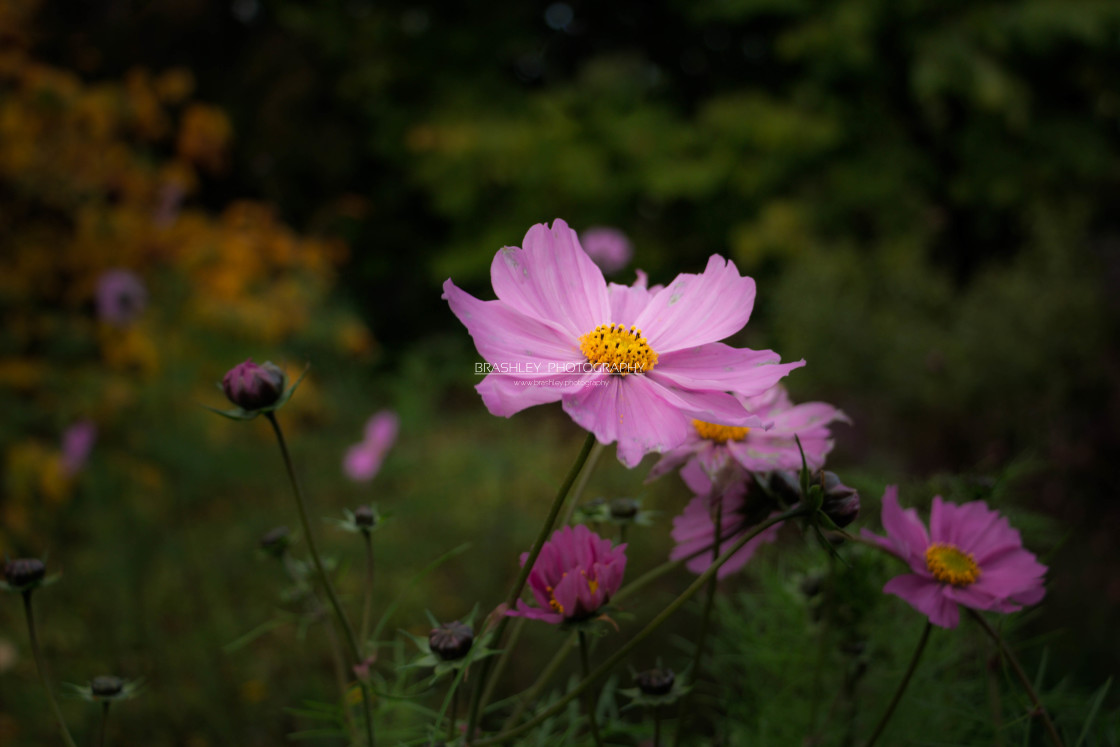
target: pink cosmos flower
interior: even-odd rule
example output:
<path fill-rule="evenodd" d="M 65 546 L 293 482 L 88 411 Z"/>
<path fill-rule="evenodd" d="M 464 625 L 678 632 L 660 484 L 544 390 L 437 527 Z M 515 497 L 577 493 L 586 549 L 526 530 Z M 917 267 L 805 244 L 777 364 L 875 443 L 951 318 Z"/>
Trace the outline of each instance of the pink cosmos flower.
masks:
<path fill-rule="evenodd" d="M 913 509 L 901 510 L 897 495 L 897 486 L 888 486 L 882 500 L 882 522 L 888 536 L 880 537 L 864 529 L 862 536 L 907 562 L 914 572 L 891 579 L 882 590 L 900 597 L 929 618 L 930 622 L 944 628 L 955 628 L 959 621 L 959 603 L 974 609 L 1013 612 L 1040 601 L 1045 593 L 1043 577 L 1047 570 L 1033 554 L 1023 548 L 1020 535 L 1006 520 L 980 500 L 959 505 L 942 501 L 940 495 L 933 498 L 929 533 Z"/>
<path fill-rule="evenodd" d="M 750 486 L 749 478 L 738 479 L 723 487 L 716 487 L 695 460 L 681 470 L 681 477 L 696 495 L 680 515 L 674 518 L 671 536 L 676 543 L 670 554 L 671 561 L 686 558 L 698 552 L 704 551 L 685 564 L 692 573 L 701 574 L 711 566 L 715 532 L 712 509 L 714 500 L 721 501 L 721 547 L 726 548 L 766 517 L 750 510 L 749 492 Z M 775 542 L 781 524 L 775 524 L 751 539 L 721 566 L 716 575 L 720 580 L 742 569 L 762 544 Z"/>
<path fill-rule="evenodd" d="M 784 387 L 779 384 L 756 396 L 741 398 L 745 407 L 770 425 L 763 428 L 730 427 L 695 420 L 687 438 L 680 446 L 665 454 L 651 470 L 648 479 L 655 479 L 689 460 L 695 460 L 712 476 L 732 461 L 751 472 L 764 472 L 776 470 L 800 470 L 803 462 L 794 435 L 800 439 L 809 469 L 816 470 L 823 466 L 826 456 L 833 447 L 829 426 L 833 422 L 851 422 L 841 410 L 822 402 L 813 402 L 793 405 Z"/>
<path fill-rule="evenodd" d="M 393 412 L 386 409 L 377 413 L 368 420 L 365 426 L 364 440 L 350 447 L 343 460 L 343 470 L 350 479 L 361 482 L 371 480 L 379 471 L 385 455 L 396 439 L 399 428 L 399 417 Z"/>
<path fill-rule="evenodd" d="M 625 544 L 612 547 L 611 540 L 601 538 L 583 525 L 562 527 L 544 544 L 528 578 L 528 584 L 536 603 L 536 607 L 528 605 L 524 600 L 518 600 L 516 610 L 506 610 L 506 615 L 530 618 L 556 624 L 566 620 L 579 621 L 592 617 L 618 590 L 622 582 L 626 564 Z M 523 567 L 528 558 L 528 553 L 523 553 L 520 561 Z"/>
<path fill-rule="evenodd" d="M 143 311 L 147 304 L 148 296 L 147 290 L 142 280 L 133 272 L 122 269 L 104 271 L 98 278 L 96 292 L 96 307 L 99 318 L 116 326 L 126 326 L 134 321 Z"/>
<path fill-rule="evenodd" d="M 63 433 L 61 443 L 62 458 L 61 462 L 62 470 L 67 476 L 71 476 L 80 471 L 87 461 L 96 440 L 97 430 L 95 424 L 89 420 L 81 420 L 68 427 Z"/>
<path fill-rule="evenodd" d="M 580 233 L 579 240 L 587 254 L 599 267 L 606 274 L 613 274 L 624 268 L 629 262 L 633 254 L 632 246 L 626 235 L 618 229 L 609 227 L 591 227 Z"/>
<path fill-rule="evenodd" d="M 558 218 L 551 228 L 536 224 L 525 236 L 522 248 L 506 247 L 499 251 L 491 266 L 491 279 L 498 300 L 481 302 L 447 280 L 442 288 L 453 312 L 467 328 L 488 366 L 488 374 L 476 388 L 492 414 L 508 417 L 528 407 L 558 401 L 577 424 L 595 434 L 600 443 L 618 442 L 618 459 L 633 468 L 647 452 L 662 452 L 680 445 L 689 434 L 693 420 L 756 428 L 763 423 L 729 392 L 744 396 L 758 395 L 805 361 L 780 365 L 777 353 L 734 348 L 718 342 L 740 330 L 749 318 L 755 295 L 754 280 L 741 276 L 733 263 L 713 254 L 702 274 L 681 274 L 664 289 L 606 283 L 600 270 L 582 249 L 574 231 Z"/>

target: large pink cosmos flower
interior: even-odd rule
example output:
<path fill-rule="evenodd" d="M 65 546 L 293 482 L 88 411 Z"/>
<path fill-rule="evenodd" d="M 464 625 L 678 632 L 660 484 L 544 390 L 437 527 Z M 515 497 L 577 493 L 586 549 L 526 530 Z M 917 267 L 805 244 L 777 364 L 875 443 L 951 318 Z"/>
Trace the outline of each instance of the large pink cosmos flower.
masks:
<path fill-rule="evenodd" d="M 362 482 L 371 480 L 379 471 L 385 455 L 396 439 L 399 427 L 399 417 L 391 410 L 384 410 L 377 413 L 368 420 L 365 426 L 364 439 L 348 449 L 343 461 L 343 471 L 352 480 Z"/>
<path fill-rule="evenodd" d="M 553 533 L 551 539 L 544 544 L 528 578 L 529 587 L 536 602 L 535 608 L 519 598 L 516 610 L 506 610 L 507 616 L 520 616 L 556 624 L 566 621 L 580 621 L 592 617 L 619 590 L 626 567 L 625 543 L 614 547 L 609 539 L 603 539 L 583 525 L 567 526 Z M 523 553 L 520 561 L 523 566 L 528 558 L 528 553 Z"/>
<path fill-rule="evenodd" d="M 793 405 L 784 387 L 779 384 L 756 396 L 742 398 L 746 408 L 771 425 L 764 428 L 729 427 L 696 420 L 684 443 L 664 455 L 651 470 L 648 479 L 655 479 L 690 459 L 695 459 L 712 476 L 731 461 L 753 472 L 764 472 L 776 470 L 801 470 L 801 453 L 793 436 L 799 437 L 809 470 L 820 469 L 833 446 L 829 426 L 833 422 L 851 422 L 841 410 L 821 401 Z"/>
<path fill-rule="evenodd" d="M 929 533 L 913 509 L 902 510 L 899 504 L 896 486 L 888 486 L 882 500 L 882 522 L 888 536 L 880 537 L 864 529 L 862 536 L 906 561 L 914 572 L 891 579 L 882 590 L 900 597 L 929 618 L 930 622 L 944 628 L 955 628 L 959 621 L 958 603 L 977 610 L 1012 612 L 1041 601 L 1045 594 L 1043 577 L 1047 570 L 1033 554 L 1023 548 L 1020 535 L 1006 520 L 980 500 L 959 505 L 942 501 L 940 495 L 933 498 Z"/>
<path fill-rule="evenodd" d="M 682 274 L 663 289 L 607 284 L 600 270 L 582 249 L 574 231 L 558 218 L 551 227 L 536 224 L 525 236 L 522 248 L 507 247 L 497 252 L 490 271 L 497 301 L 481 301 L 459 289 L 450 279 L 445 282 L 443 297 L 467 328 L 490 371 L 477 388 L 491 413 L 506 417 L 534 405 L 561 401 L 565 412 L 603 444 L 617 442 L 620 461 L 633 468 L 645 453 L 666 451 L 679 445 L 690 433 L 692 419 L 753 428 L 763 424 L 730 393 L 751 397 L 768 389 L 803 361 L 781 365 L 775 352 L 733 348 L 718 342 L 741 329 L 749 318 L 755 295 L 754 280 L 741 276 L 733 263 L 712 255 L 703 274 Z"/>
<path fill-rule="evenodd" d="M 681 477 L 696 495 L 687 505 L 682 513 L 673 519 L 672 538 L 676 543 L 670 554 L 670 560 L 677 560 L 701 553 L 687 562 L 685 567 L 694 573 L 701 574 L 711 566 L 715 532 L 712 510 L 715 500 L 721 501 L 721 548 L 726 548 L 766 517 L 753 515 L 748 509 L 749 478 L 744 475 L 723 487 L 714 486 L 710 478 L 696 462 L 691 462 L 681 470 Z M 761 545 L 775 541 L 781 524 L 777 524 L 766 529 L 750 540 L 722 565 L 716 576 L 721 579 L 742 569 Z"/>

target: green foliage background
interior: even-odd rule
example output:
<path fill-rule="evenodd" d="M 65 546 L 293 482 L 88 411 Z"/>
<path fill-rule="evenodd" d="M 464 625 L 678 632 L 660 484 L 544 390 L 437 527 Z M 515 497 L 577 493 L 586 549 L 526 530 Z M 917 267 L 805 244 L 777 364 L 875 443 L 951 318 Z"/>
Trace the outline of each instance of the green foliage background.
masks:
<path fill-rule="evenodd" d="M 727 0 L 464 4 L 456 7 L 361 0 L 144 3 L 122 0 L 101 4 L 44 3 L 36 17 L 36 53 L 92 82 L 120 77 L 133 66 L 191 68 L 201 97 L 225 109 L 235 126 L 230 168 L 204 176 L 196 206 L 215 209 L 246 195 L 269 202 L 301 231 L 345 237 L 352 251 L 331 303 L 360 310 L 382 347 L 372 363 L 333 358 L 320 329 L 254 355 L 312 361 L 319 408 L 297 423 L 297 450 L 326 513 L 371 497 L 339 476 L 337 462 L 368 412 L 388 404 L 403 414 L 402 437 L 372 491 L 397 526 L 382 532 L 383 600 L 408 587 L 408 573 L 465 539 L 475 548 L 431 577 L 426 599 L 411 598 L 400 616 L 423 629 L 422 609 L 450 617 L 495 599 L 580 438 L 557 411 L 493 420 L 470 389 L 474 350 L 438 295 L 445 277 L 488 299 L 487 270 L 497 247 L 518 244 L 529 225 L 562 216 L 578 229 L 601 223 L 623 228 L 636 245 L 635 264 L 660 283 L 720 252 L 759 282 L 753 322 L 737 342 L 809 361 L 789 382 L 795 398 L 832 401 L 856 424 L 839 431 L 832 465 L 862 489 L 870 525 L 884 483 L 909 480 L 914 504 L 951 487 L 985 499 L 1012 474 L 997 503 L 1048 517 L 1023 531 L 1052 567 L 1047 602 L 1027 623 L 1028 660 L 1037 665 L 1044 647 L 1074 696 L 1076 713 L 1120 661 L 1114 633 L 1118 604 L 1114 465 L 1120 456 L 1117 336 L 1120 259 L 1120 5 L 1108 1 Z M 173 730 L 189 744 L 271 744 L 298 725 L 281 710 L 330 687 L 326 660 L 301 681 L 291 628 L 261 640 L 259 658 L 223 656 L 220 648 L 271 614 L 276 570 L 249 560 L 256 535 L 291 518 L 267 433 L 221 437 L 181 395 L 245 355 L 235 340 L 225 340 L 150 388 L 130 429 L 105 435 L 159 466 L 173 484 L 161 497 L 137 495 L 126 464 L 94 464 L 80 498 L 57 524 L 53 553 L 103 579 L 97 601 L 65 583 L 43 596 L 57 651 L 76 657 L 58 673 L 72 679 L 99 665 L 146 673 L 164 721 L 130 721 L 133 737 L 155 744 Z M 795 651 L 807 616 L 775 631 L 750 621 L 796 612 L 802 602 L 778 589 L 791 569 L 780 564 L 727 596 L 720 649 L 728 678 L 743 669 L 785 676 L 804 661 L 756 661 L 757 651 Z M 930 734 L 967 699 L 984 726 L 966 720 L 944 743 L 988 743 L 985 676 L 969 669 L 974 692 L 958 693 L 951 664 L 930 674 L 937 709 L 911 708 L 898 717 L 917 734 Z M 871 642 L 868 699 L 881 703 L 910 652 L 891 636 L 901 606 L 880 599 L 860 637 Z M 793 743 L 751 706 L 768 685 L 746 679 L 727 717 L 730 743 Z M 683 488 L 665 481 L 645 489 L 665 519 L 646 550 L 650 564 L 667 548 L 667 518 L 682 506 Z M 20 722 L 39 707 L 38 695 L 5 675 L 0 680 L 3 708 Z M 598 473 L 592 491 L 633 494 L 640 479 L 612 462 Z M 241 685 L 247 680 L 292 683 L 251 703 Z M 944 645 L 944 661 L 968 661 L 979 641 Z M 531 653 L 510 679 L 521 683 L 538 661 Z M 773 718 L 799 724 L 801 700 Z M 48 740 L 45 718 L 23 731 Z M 14 631 L 19 618 L 5 604 L 4 630 Z M 338 550 L 344 566 L 360 558 L 353 548 Z"/>

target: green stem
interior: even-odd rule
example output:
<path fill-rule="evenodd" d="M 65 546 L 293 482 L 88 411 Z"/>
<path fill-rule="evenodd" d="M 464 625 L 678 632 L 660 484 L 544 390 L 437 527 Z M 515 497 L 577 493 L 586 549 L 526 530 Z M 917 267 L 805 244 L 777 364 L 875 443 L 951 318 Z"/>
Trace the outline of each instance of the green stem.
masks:
<path fill-rule="evenodd" d="M 102 715 L 99 732 L 98 747 L 104 747 L 107 721 L 111 701 L 105 699 L 102 703 Z"/>
<path fill-rule="evenodd" d="M 561 524 L 566 525 L 570 523 L 575 510 L 593 473 L 598 461 L 606 447 L 596 440 L 593 445 L 590 453 L 587 458 L 586 466 L 581 473 L 572 491 L 572 498 L 565 511 Z"/>
<path fill-rule="evenodd" d="M 573 632 L 565 640 L 551 660 L 541 672 L 536 681 L 520 698 L 513 712 L 503 726 L 503 730 L 509 730 L 515 726 L 529 705 L 536 702 L 542 690 L 555 675 L 573 647 L 576 637 Z"/>
<path fill-rule="evenodd" d="M 374 581 L 374 561 L 371 534 L 368 530 L 363 530 L 362 533 L 365 545 L 366 558 L 363 608 L 359 638 L 359 645 L 363 648 L 368 645 L 368 633 L 372 607 L 372 593 Z"/>
<path fill-rule="evenodd" d="M 513 622 L 508 641 L 491 672 L 485 690 L 482 695 L 482 703 L 490 702 L 497 685 L 510 659 L 510 654 L 517 644 L 523 631 L 527 618 L 519 617 Z"/>
<path fill-rule="evenodd" d="M 916 669 L 929 638 L 933 625 L 928 620 L 923 631 L 917 647 L 912 657 L 908 667 L 886 710 L 865 747 L 873 747 L 887 725 L 902 697 Z"/>
<path fill-rule="evenodd" d="M 62 713 L 50 686 L 45 661 L 38 640 L 35 628 L 31 599 L 32 589 L 27 589 L 22 592 L 31 648 L 40 678 L 47 695 L 50 706 L 58 722 L 64 741 L 68 747 L 77 747 L 69 731 Z"/>
<path fill-rule="evenodd" d="M 506 608 L 513 609 L 522 591 L 534 564 L 578 475 L 585 465 L 596 441 L 594 434 L 589 431 L 576 460 L 558 491 L 546 519 L 506 600 Z M 492 658 L 482 660 L 478 681 L 474 685 L 468 718 L 467 735 L 468 741 L 474 736 L 480 714 L 485 710 L 486 701 L 483 697 L 486 683 L 491 667 Z M 511 618 L 503 615 L 497 624 L 491 646 L 500 646 L 502 638 Z M 507 658 L 510 650 L 508 646 L 501 656 Z"/>
<path fill-rule="evenodd" d="M 455 725 L 457 716 L 459 701 L 459 687 L 453 682 L 454 690 L 452 696 L 452 700 L 447 729 L 447 740 L 449 744 L 453 742 L 455 737 Z"/>
<path fill-rule="evenodd" d="M 587 689 L 585 696 L 585 704 L 590 728 L 595 744 L 599 747 L 603 745 L 597 723 L 595 711 L 595 697 L 591 689 Z M 579 630 L 581 669 L 581 675 L 585 680 L 590 676 L 589 648 L 585 631 Z"/>
<path fill-rule="evenodd" d="M 718 575 L 711 577 L 708 585 L 704 608 L 694 657 L 690 667 L 693 683 L 697 681 L 704 652 L 718 581 Z M 719 492 L 714 496 L 715 500 L 711 508 L 714 528 L 712 552 L 713 563 L 718 558 L 722 536 L 722 518 L 723 488 L 717 488 Z M 685 729 L 691 698 L 691 690 L 682 697 L 678 709 L 677 726 L 673 743 L 674 747 L 680 744 Z"/>
<path fill-rule="evenodd" d="M 482 747 L 506 742 L 530 731 L 549 718 L 558 713 L 574 698 L 579 696 L 594 683 L 622 661 L 636 647 L 670 618 L 716 575 L 720 567 L 725 563 L 749 541 L 771 526 L 805 514 L 809 510 L 800 506 L 796 506 L 759 524 L 736 540 L 729 550 L 722 555 L 703 573 L 639 632 L 604 661 L 587 677 L 549 707 L 539 713 L 526 723 L 492 737 L 473 741 L 471 747 Z"/>
<path fill-rule="evenodd" d="M 281 429 L 273 411 L 265 414 L 275 433 L 290 482 L 292 486 L 301 523 L 320 582 L 326 592 L 336 617 L 345 635 L 354 663 L 360 663 L 362 659 L 361 652 L 353 629 L 342 607 L 321 559 L 307 513 L 306 504 L 301 487 L 295 473 L 293 463 Z M 361 684 L 366 716 L 366 730 L 368 744 L 372 747 L 375 743 L 368 688 L 365 682 Z"/>
<path fill-rule="evenodd" d="M 997 631 L 993 629 L 986 619 L 977 610 L 967 609 L 970 616 L 980 625 L 996 644 L 1004 658 L 1008 661 L 1024 689 L 1035 707 L 1036 713 L 1042 718 L 1045 729 L 1052 743 L 1057 747 L 1065 747 L 1048 713 L 1018 660 L 1006 645 Z"/>

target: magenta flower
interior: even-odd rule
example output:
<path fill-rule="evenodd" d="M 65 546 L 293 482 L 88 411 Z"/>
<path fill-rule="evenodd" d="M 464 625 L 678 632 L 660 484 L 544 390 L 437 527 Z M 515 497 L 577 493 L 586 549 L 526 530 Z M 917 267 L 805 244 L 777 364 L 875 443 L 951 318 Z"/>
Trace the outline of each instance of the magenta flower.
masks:
<path fill-rule="evenodd" d="M 618 229 L 609 227 L 591 227 L 580 233 L 579 238 L 580 243 L 588 255 L 605 274 L 613 274 L 624 268 L 629 262 L 633 254 L 632 246 L 626 235 Z"/>
<path fill-rule="evenodd" d="M 498 252 L 490 270 L 497 301 L 481 301 L 459 289 L 450 279 L 445 282 L 443 297 L 468 330 L 486 363 L 478 365 L 487 375 L 476 388 L 492 414 L 508 417 L 530 406 L 558 401 L 571 418 L 605 444 L 617 442 L 619 459 L 631 468 L 646 454 L 675 448 L 688 437 L 693 419 L 745 427 L 763 425 L 731 393 L 749 397 L 765 391 L 804 361 L 780 365 L 777 353 L 734 348 L 718 342 L 740 330 L 748 320 L 755 296 L 754 280 L 741 276 L 733 263 L 712 255 L 703 274 L 681 274 L 664 289 L 606 283 L 600 270 L 582 249 L 574 232 L 559 218 L 551 228 L 537 224 L 526 233 L 522 248 L 506 247 Z"/>
<path fill-rule="evenodd" d="M 1033 554 L 1023 548 L 1020 535 L 1005 519 L 980 500 L 959 505 L 942 501 L 940 495 L 933 498 L 929 533 L 914 509 L 903 510 L 899 505 L 896 486 L 888 486 L 882 500 L 882 522 L 888 536 L 880 537 L 864 529 L 862 536 L 907 562 L 914 573 L 895 577 L 885 585 L 883 591 L 900 597 L 929 618 L 930 622 L 944 628 L 955 628 L 959 621 L 958 603 L 977 610 L 1013 612 L 1038 602 L 1044 597 L 1043 577 L 1047 570 Z"/>
<path fill-rule="evenodd" d="M 695 420 L 684 443 L 664 455 L 651 470 L 648 479 L 655 479 L 685 462 L 694 459 L 712 476 L 732 461 L 751 472 L 802 469 L 801 454 L 794 436 L 800 438 L 809 470 L 820 469 L 833 446 L 829 427 L 832 422 L 851 422 L 844 413 L 831 405 L 821 402 L 812 402 L 793 405 L 784 387 L 779 384 L 760 394 L 742 399 L 746 408 L 770 425 L 763 428 L 751 428 L 726 426 Z"/>
<path fill-rule="evenodd" d="M 682 513 L 674 518 L 671 536 L 676 543 L 670 554 L 670 560 L 677 560 L 701 553 L 687 562 L 686 567 L 694 573 L 701 574 L 711 566 L 715 532 L 712 509 L 714 500 L 721 500 L 721 548 L 726 548 L 766 517 L 750 510 L 749 494 L 750 484 L 749 479 L 739 479 L 722 488 L 714 487 L 712 481 L 694 460 L 681 469 L 681 477 L 696 495 L 687 505 Z M 775 542 L 781 523 L 766 529 L 750 540 L 723 564 L 717 572 L 717 577 L 721 579 L 742 569 L 762 544 Z"/>
<path fill-rule="evenodd" d="M 62 455 L 61 466 L 65 475 L 71 476 L 80 471 L 87 461 L 96 440 L 97 430 L 95 424 L 89 420 L 80 420 L 69 427 L 62 433 L 61 446 Z"/>
<path fill-rule="evenodd" d="M 399 427 L 399 417 L 393 412 L 386 409 L 377 413 L 368 420 L 365 426 L 364 440 L 350 447 L 343 460 L 343 471 L 352 480 L 361 482 L 371 480 L 379 471 L 386 453 L 396 440 Z"/>
<path fill-rule="evenodd" d="M 148 296 L 147 290 L 142 280 L 133 272 L 122 269 L 104 271 L 98 278 L 96 292 L 96 305 L 98 317 L 111 324 L 123 327 L 133 322 L 143 311 L 147 304 Z"/>
<path fill-rule="evenodd" d="M 614 547 L 609 539 L 603 539 L 583 525 L 565 527 L 554 532 L 550 540 L 545 543 L 528 577 L 528 584 L 536 603 L 535 608 L 518 599 L 516 610 L 506 610 L 506 615 L 530 618 L 556 624 L 566 621 L 582 621 L 595 615 L 620 588 L 626 566 L 625 543 Z M 528 553 L 523 553 L 520 561 L 523 567 L 528 558 Z"/>

